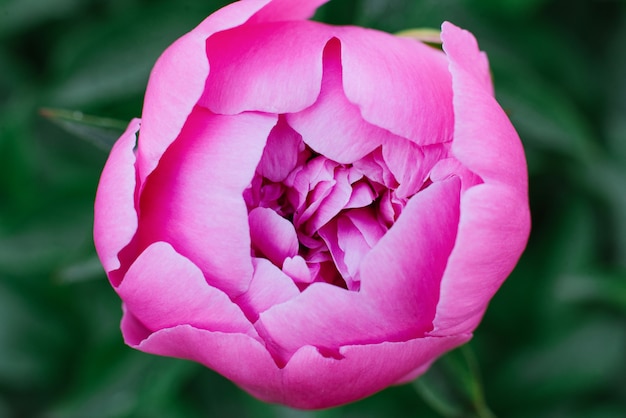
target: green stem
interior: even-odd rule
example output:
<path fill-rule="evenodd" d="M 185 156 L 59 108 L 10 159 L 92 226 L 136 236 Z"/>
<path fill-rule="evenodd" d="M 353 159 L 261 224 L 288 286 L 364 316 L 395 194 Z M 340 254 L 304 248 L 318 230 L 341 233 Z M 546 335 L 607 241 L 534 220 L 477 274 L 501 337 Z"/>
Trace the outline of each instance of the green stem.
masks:
<path fill-rule="evenodd" d="M 487 404 L 482 387 L 482 381 L 476 357 L 468 345 L 461 346 L 461 351 L 471 374 L 473 377 L 473 383 L 471 393 L 471 399 L 474 410 L 479 418 L 496 418 L 496 416 L 492 413 Z"/>

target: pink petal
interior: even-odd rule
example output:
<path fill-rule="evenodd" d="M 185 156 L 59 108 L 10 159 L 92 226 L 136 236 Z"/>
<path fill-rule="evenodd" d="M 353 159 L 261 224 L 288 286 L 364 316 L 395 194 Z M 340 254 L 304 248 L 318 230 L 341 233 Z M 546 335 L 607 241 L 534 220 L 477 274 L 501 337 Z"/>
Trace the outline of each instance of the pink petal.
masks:
<path fill-rule="evenodd" d="M 234 301 L 246 312 L 252 323 L 258 319 L 258 314 L 270 308 L 275 305 L 285 302 L 301 293 L 292 280 L 276 266 L 266 259 L 254 259 L 254 275 L 248 291 Z"/>
<path fill-rule="evenodd" d="M 382 155 L 382 148 L 378 148 L 360 160 L 353 162 L 353 168 L 362 173 L 366 177 L 372 181 L 391 189 L 397 187 L 398 183 L 389 169 Z"/>
<path fill-rule="evenodd" d="M 127 310 L 148 329 L 154 331 L 179 325 L 187 324 L 205 330 L 250 334 L 253 338 L 257 333 L 237 305 L 232 302 L 225 293 L 207 284 L 200 269 L 187 259 L 179 254 L 168 243 L 158 242 L 148 247 L 135 261 L 126 274 L 123 281 L 116 290 L 124 302 Z"/>
<path fill-rule="evenodd" d="M 379 314 L 394 317 L 398 324 L 410 324 L 417 329 L 431 328 L 439 295 L 439 285 L 455 242 L 459 219 L 460 181 L 456 176 L 442 182 L 433 184 L 410 199 L 397 221 L 366 257 L 362 262 L 360 271 L 361 285 L 361 292 L 375 301 Z"/>
<path fill-rule="evenodd" d="M 493 96 L 494 92 L 492 79 L 487 54 L 479 50 L 478 44 L 474 36 L 468 31 L 462 29 L 449 22 L 443 22 L 442 27 L 441 38 L 444 45 L 444 51 L 448 57 L 450 62 L 450 70 L 454 78 L 459 76 L 458 71 L 464 72 L 466 76 L 473 78 L 476 83 L 479 90 L 489 96 Z M 455 86 L 455 95 L 458 93 Z M 453 84 L 459 81 L 453 80 Z"/>
<path fill-rule="evenodd" d="M 255 326 L 263 339 L 270 342 L 276 357 L 286 361 L 301 347 L 307 345 L 330 348 L 356 344 L 369 344 L 382 341 L 404 341 L 421 336 L 431 329 L 439 293 L 439 284 L 455 239 L 458 224 L 460 184 L 459 178 L 453 178 L 432 185 L 412 198 L 396 223 L 362 261 L 360 271 L 361 288 L 359 293 L 323 283 L 313 283 L 300 296 L 264 312 Z"/>
<path fill-rule="evenodd" d="M 307 284 L 311 282 L 313 278 L 305 260 L 301 256 L 297 255 L 296 256 L 287 258 L 284 261 L 282 268 L 283 272 L 293 279 L 297 283 Z"/>
<path fill-rule="evenodd" d="M 140 120 L 134 119 L 112 149 L 101 176 L 95 200 L 94 231 L 94 238 L 96 249 L 106 272 L 109 273 L 121 267 L 118 255 L 123 248 L 130 243 L 136 232 L 138 223 L 134 197 L 136 185 L 135 155 L 133 150 L 136 142 L 136 134 L 139 129 Z"/>
<path fill-rule="evenodd" d="M 324 65 L 322 87 L 320 95 L 316 102 L 310 107 L 300 112 L 287 115 L 287 121 L 294 129 L 302 135 L 304 141 L 315 151 L 334 161 L 341 163 L 351 163 L 365 156 L 381 144 L 383 139 L 393 135 L 363 120 L 359 108 L 347 100 L 343 91 L 342 79 L 341 46 L 336 39 L 329 42 L 326 46 L 323 57 Z"/>
<path fill-rule="evenodd" d="M 421 145 L 440 143 L 451 140 L 454 117 L 452 110 L 452 93 L 450 77 L 445 56 L 439 51 L 412 39 L 402 38 L 376 31 L 349 27 L 338 36 L 342 44 L 343 85 L 348 100 L 359 107 L 363 118 L 370 123 Z"/>
<path fill-rule="evenodd" d="M 442 27 L 442 37 L 444 48 L 449 58 L 449 70 L 453 77 L 455 122 L 454 127 L 454 141 L 452 145 L 452 152 L 457 159 L 487 182 L 502 182 L 516 189 L 520 195 L 527 195 L 527 175 L 525 158 L 519 137 L 505 113 L 495 100 L 489 74 L 488 62 L 484 53 L 478 50 L 475 38 L 469 33 L 449 23 L 444 23 Z"/>
<path fill-rule="evenodd" d="M 218 372 L 258 398 L 266 402 L 279 403 L 302 409 L 312 409 L 327 408 L 358 400 L 373 394 L 417 371 L 424 371 L 432 361 L 447 351 L 466 342 L 471 338 L 470 334 L 442 337 L 430 337 L 414 339 L 406 342 L 386 342 L 363 345 L 353 345 L 335 349 L 336 355 L 331 355 L 333 351 L 307 346 L 297 351 L 289 363 L 282 369 L 277 366 L 263 345 L 249 336 L 242 334 L 228 334 L 197 329 L 187 325 L 157 331 L 142 341 L 128 342 L 132 347 L 150 353 L 187 359 L 198 362 Z"/>
<path fill-rule="evenodd" d="M 446 156 L 446 151 L 441 144 L 437 144 L 423 147 L 419 146 L 414 143 L 401 138 L 400 140 L 390 141 L 386 141 L 382 149 L 383 157 L 389 169 L 400 184 L 396 191 L 396 195 L 400 198 L 407 198 L 419 191 L 430 171 L 437 161 Z"/>
<path fill-rule="evenodd" d="M 420 338 L 402 342 L 384 342 L 367 345 L 352 345 L 336 350 L 336 358 L 330 355 L 322 356 L 317 349 L 307 346 L 297 352 L 291 359 L 283 371 L 285 390 L 284 398 L 287 404 L 293 407 L 305 409 L 327 408 L 358 400 L 371 395 L 395 383 L 404 383 L 400 379 L 416 370 L 424 372 L 433 361 L 447 351 L 468 341 L 472 335 L 467 334 L 441 338 Z M 258 396 L 268 401 L 278 401 L 278 399 Z"/>
<path fill-rule="evenodd" d="M 315 22 L 301 21 L 287 21 L 266 25 L 246 25 L 216 34 L 207 41 L 206 49 L 211 68 L 204 93 L 199 103 L 216 113 L 225 114 L 235 114 L 247 111 L 260 111 L 279 114 L 299 111 L 311 105 L 319 95 L 322 76 L 322 53 L 324 46 L 332 35 L 329 27 Z"/>
<path fill-rule="evenodd" d="M 270 1 L 249 0 L 244 2 L 237 2 L 229 5 L 212 14 L 193 30 L 179 39 L 162 54 L 153 68 L 148 84 L 144 101 L 142 129 L 138 146 L 138 165 L 140 184 L 152 172 L 165 150 L 178 136 L 188 116 L 203 93 L 210 67 L 206 55 L 206 39 L 217 32 L 241 25 Z"/>
<path fill-rule="evenodd" d="M 457 243 L 451 254 L 441 282 L 440 298 L 434 323 L 434 330 L 429 334 L 441 336 L 473 331 L 480 321 L 490 300 L 514 267 L 525 246 L 529 227 L 529 218 L 526 209 L 527 202 L 514 192 L 501 185 L 481 184 L 466 191 L 461 201 L 461 213 Z"/>
<path fill-rule="evenodd" d="M 125 304 L 122 304 L 123 315 L 121 322 L 121 330 L 124 338 L 124 342 L 131 347 L 139 343 L 150 336 L 153 333 L 135 317 L 127 308 Z"/>
<path fill-rule="evenodd" d="M 471 331 L 477 326 L 492 296 L 514 267 L 526 244 L 530 228 L 530 218 L 528 204 L 526 166 L 522 147 L 516 133 L 505 114 L 493 97 L 486 58 L 479 50 L 472 35 L 446 22 L 442 32 L 444 48 L 449 57 L 454 88 L 455 136 L 452 151 L 459 161 L 483 179 L 485 183 L 471 188 L 464 193 L 461 203 L 461 214 L 457 244 L 452 253 L 441 284 L 441 293 L 432 335 L 448 335 L 452 333 Z"/>
<path fill-rule="evenodd" d="M 350 199 L 352 192 L 352 188 L 348 178 L 349 176 L 349 170 L 337 167 L 334 171 L 334 183 L 328 191 L 327 195 L 322 199 L 316 201 L 320 203 L 317 209 L 311 216 L 307 222 L 306 231 L 312 234 L 337 215 L 346 205 Z"/>
<path fill-rule="evenodd" d="M 369 208 L 363 208 L 361 209 L 348 211 L 345 217 L 359 230 L 369 247 L 374 247 L 387 231 L 385 227 L 378 222 L 373 211 Z"/>
<path fill-rule="evenodd" d="M 288 257 L 292 257 L 297 254 L 299 246 L 298 239 L 293 224 L 289 221 L 279 215 L 271 209 L 261 207 L 257 207 L 252 210 L 249 215 L 250 235 L 252 242 L 252 247 L 259 251 L 273 263 L 277 266 L 282 266 L 284 260 Z"/>
<path fill-rule="evenodd" d="M 264 7 L 251 18 L 247 23 L 252 24 L 261 23 L 269 21 L 298 20 L 304 20 L 310 18 L 315 12 L 317 8 L 329 0 L 302 0 L 298 1 L 288 0 L 272 0 Z"/>
<path fill-rule="evenodd" d="M 379 221 L 387 227 L 391 227 L 400 216 L 408 200 L 407 198 L 398 198 L 396 194 L 390 190 L 383 193 L 379 202 Z"/>
<path fill-rule="evenodd" d="M 358 290 L 360 285 L 357 276 L 362 260 L 383 235 L 386 231 L 378 222 L 371 210 L 365 208 L 361 209 L 348 211 L 329 223 L 327 227 L 322 228 L 319 232 L 321 237 L 326 242 L 338 269 L 350 290 Z"/>
<path fill-rule="evenodd" d="M 282 304 L 274 306 L 262 313 L 255 325 L 257 331 L 280 364 L 284 364 L 302 347 L 308 345 L 338 349 L 341 345 L 370 344 L 391 339 L 408 339 L 408 335 L 392 335 L 395 330 L 391 318 L 382 317 L 360 293 L 351 291 L 326 283 L 314 282 L 298 296 Z"/>
<path fill-rule="evenodd" d="M 258 397 L 266 399 L 271 398 L 281 401 L 286 398 L 281 378 L 281 371 L 277 366 L 263 344 L 245 334 L 216 332 L 195 328 L 189 325 L 182 325 L 161 330 L 138 342 L 127 342 L 132 347 L 148 353 L 192 360 L 200 363 L 216 371 Z"/>
<path fill-rule="evenodd" d="M 164 155 L 159 165 L 146 182 L 141 201 L 140 241 L 143 248 L 156 241 L 167 241 L 181 254 L 198 266 L 206 276 L 208 283 L 235 297 L 247 290 L 253 272 L 250 253 L 250 233 L 247 208 L 243 199 L 243 192 L 250 183 L 259 160 L 269 132 L 276 123 L 276 116 L 250 113 L 234 116 L 215 115 L 202 108 L 196 108 L 191 114 L 181 134 Z"/>
<path fill-rule="evenodd" d="M 278 123 L 271 132 L 267 141 L 262 158 L 257 169 L 260 175 L 274 182 L 282 182 L 298 164 L 300 159 L 300 155 L 304 150 L 305 146 L 300 135 L 287 125 L 282 116 Z"/>
<path fill-rule="evenodd" d="M 296 211 L 294 214 L 294 225 L 298 228 L 307 221 L 316 212 L 323 202 L 326 197 L 332 192 L 332 189 L 336 182 L 334 178 L 335 163 L 323 157 L 317 157 L 308 162 L 304 169 L 296 171 L 293 177 L 285 183 L 292 188 L 292 192 L 295 196 L 294 200 Z"/>
<path fill-rule="evenodd" d="M 433 167 L 429 177 L 434 182 L 441 181 L 453 175 L 457 176 L 461 179 L 462 185 L 462 192 L 464 193 L 467 189 L 483 182 L 481 178 L 460 163 L 456 158 L 451 157 L 449 158 L 445 158 L 437 162 L 434 167 Z"/>
<path fill-rule="evenodd" d="M 336 219 L 329 222 L 321 228 L 318 231 L 320 237 L 323 240 L 331 254 L 334 264 L 337 270 L 346 281 L 346 284 L 352 281 L 352 276 L 345 261 L 345 252 L 339 244 L 338 220 Z"/>
<path fill-rule="evenodd" d="M 343 260 L 347 268 L 350 278 L 355 278 L 360 267 L 362 259 L 371 249 L 360 230 L 351 222 L 348 216 L 343 216 L 338 219 L 338 243 L 343 252 Z M 349 290 L 353 290 L 353 286 L 348 286 Z"/>
<path fill-rule="evenodd" d="M 368 206 L 377 198 L 377 195 L 370 185 L 366 181 L 358 182 L 353 185 L 351 194 L 349 200 L 344 207 L 344 209 L 357 208 Z"/>

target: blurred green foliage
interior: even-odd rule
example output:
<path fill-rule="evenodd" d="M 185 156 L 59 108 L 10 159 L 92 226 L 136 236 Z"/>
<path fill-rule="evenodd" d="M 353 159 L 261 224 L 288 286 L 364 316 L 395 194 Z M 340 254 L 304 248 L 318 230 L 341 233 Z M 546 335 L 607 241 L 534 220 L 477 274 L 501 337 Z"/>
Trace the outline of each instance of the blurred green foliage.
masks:
<path fill-rule="evenodd" d="M 626 46 L 626 2 L 615 0 L 334 0 L 319 11 L 316 19 L 337 24 L 355 24 L 394 32 L 413 27 L 437 27 L 446 19 L 472 31 L 491 60 L 498 98 L 518 129 L 527 150 L 534 228 L 528 248 L 518 267 L 494 299 L 469 348 L 449 354 L 414 384 L 391 388 L 359 403 L 325 411 L 303 412 L 258 402 L 212 371 L 186 361 L 150 356 L 124 347 L 119 330 L 120 304 L 97 262 L 91 238 L 93 197 L 106 153 L 91 143 L 83 141 L 39 115 L 40 108 L 62 108 L 125 121 L 140 115 L 142 96 L 150 69 L 161 50 L 227 1 L 193 0 L 0 0 L 0 417 L 82 418 L 87 417 L 267 417 L 290 418 L 474 416 L 483 399 L 497 417 L 623 418 L 626 414 Z"/>

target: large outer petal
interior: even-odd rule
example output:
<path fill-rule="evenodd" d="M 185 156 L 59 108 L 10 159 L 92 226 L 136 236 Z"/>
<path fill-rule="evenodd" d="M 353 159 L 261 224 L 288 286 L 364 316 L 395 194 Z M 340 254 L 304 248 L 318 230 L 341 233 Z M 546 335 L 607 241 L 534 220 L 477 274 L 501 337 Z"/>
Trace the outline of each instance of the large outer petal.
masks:
<path fill-rule="evenodd" d="M 248 23 L 261 23 L 270 21 L 303 20 L 313 16 L 317 8 L 330 0 L 272 0 L 251 18 Z"/>
<path fill-rule="evenodd" d="M 486 56 L 478 50 L 476 39 L 469 33 L 447 23 L 443 25 L 442 37 L 445 50 L 449 58 L 454 90 L 455 134 L 452 152 L 458 160 L 483 179 L 484 183 L 468 189 L 461 199 L 461 216 L 457 241 L 442 280 L 440 297 L 432 335 L 445 335 L 470 332 L 477 326 L 491 298 L 515 265 L 526 244 L 530 228 L 530 218 L 528 205 L 526 165 L 522 147 L 518 136 L 504 112 L 494 99 L 490 85 Z"/>
<path fill-rule="evenodd" d="M 346 28 L 339 37 L 342 47 L 343 82 L 346 96 L 353 103 L 359 106 L 364 119 L 373 124 L 421 145 L 425 145 L 449 141 L 452 137 L 453 118 L 451 85 L 445 57 L 441 52 L 414 40 L 396 37 L 382 32 L 358 28 Z"/>
<path fill-rule="evenodd" d="M 147 88 L 144 102 L 142 131 L 140 137 L 138 162 L 139 176 L 141 183 L 156 166 L 162 153 L 178 135 L 187 117 L 204 91 L 205 83 L 209 73 L 209 65 L 206 55 L 206 40 L 215 33 L 242 25 L 249 21 L 255 24 L 264 22 L 305 19 L 311 16 L 317 7 L 328 0 L 310 0 L 302 1 L 280 0 L 245 0 L 233 3 L 213 13 L 192 31 L 179 39 L 162 54 L 153 68 Z"/>
<path fill-rule="evenodd" d="M 417 369 L 424 370 L 432 361 L 445 352 L 467 341 L 472 336 L 467 334 L 444 337 L 426 337 L 398 343 L 385 342 L 377 344 L 344 346 L 340 349 L 337 358 L 322 355 L 316 348 L 307 346 L 300 349 L 283 369 L 278 368 L 263 345 L 249 336 L 242 334 L 229 334 L 202 330 L 186 325 L 159 331 L 142 340 L 125 339 L 128 344 L 145 352 L 194 360 L 220 373 L 257 397 L 265 401 L 282 403 L 293 407 L 307 409 L 326 408 L 357 400 L 377 392 L 397 382 Z"/>
<path fill-rule="evenodd" d="M 289 364 L 285 367 L 283 376 L 284 388 L 283 401 L 292 406 L 306 409 L 325 408 L 351 402 L 373 394 L 397 382 L 415 369 L 425 371 L 428 365 L 445 352 L 468 341 L 472 335 L 465 334 L 439 338 L 426 337 L 403 342 L 383 342 L 378 344 L 345 346 L 339 350 L 340 359 L 327 356 L 320 356 L 318 350 L 310 346 L 304 347 L 295 354 Z M 261 397 L 260 393 L 250 390 L 255 395 Z M 266 398 L 273 402 L 279 399 Z"/>
<path fill-rule="evenodd" d="M 141 197 L 138 239 L 140 248 L 144 248 L 154 242 L 163 241 L 170 243 L 178 252 L 200 267 L 210 284 L 235 297 L 246 291 L 253 272 L 250 250 L 250 234 L 247 209 L 242 196 L 244 189 L 249 185 L 261 156 L 267 138 L 277 119 L 276 115 L 248 113 L 234 116 L 214 115 L 205 109 L 196 107 L 190 116 L 179 137 L 165 153 L 158 166 L 147 180 Z"/>
<path fill-rule="evenodd" d="M 213 35 L 207 44 L 207 51 L 212 67 L 205 91 L 198 104 L 216 113 L 235 114 L 246 110 L 279 113 L 292 113 L 299 112 L 314 104 L 320 93 L 323 72 L 322 59 L 324 49 L 330 39 L 339 38 L 341 48 L 342 84 L 346 97 L 332 100 L 322 95 L 322 102 L 306 113 L 319 114 L 330 122 L 321 125 L 329 140 L 311 147 L 325 153 L 340 134 L 349 134 L 348 139 L 358 136 L 374 137 L 380 143 L 384 137 L 404 137 L 420 145 L 427 145 L 451 141 L 453 123 L 451 82 L 445 55 L 439 51 L 410 39 L 396 37 L 382 32 L 353 27 L 339 27 L 304 21 L 287 21 L 262 25 L 246 25 Z M 338 153 L 338 161 L 347 162 L 374 148 L 370 140 L 357 153 L 349 148 Z M 308 126 L 299 118 L 293 117 L 311 133 L 303 132 L 305 142 L 319 133 L 314 126 Z M 332 59 L 338 45 L 330 44 L 328 64 L 338 66 Z M 353 123 L 357 115 L 370 123 L 363 126 Z M 335 125 L 346 118 L 350 122 L 338 129 Z M 351 143 L 346 139 L 342 149 Z M 335 117 L 326 118 L 331 112 Z"/>
<path fill-rule="evenodd" d="M 208 77 L 205 91 L 198 104 L 216 113 L 227 114 L 236 114 L 245 111 L 261 111 L 281 114 L 300 111 L 314 103 L 320 92 L 322 73 L 322 55 L 325 44 L 332 36 L 333 28 L 316 22 L 300 21 L 287 21 L 269 24 L 246 25 L 214 35 L 208 40 L 206 53 L 210 61 L 212 70 Z"/>
<path fill-rule="evenodd" d="M 116 290 L 124 302 L 127 310 L 148 329 L 155 331 L 162 329 L 185 324 L 206 330 L 248 334 L 257 337 L 255 330 L 239 307 L 229 299 L 224 292 L 207 284 L 201 271 L 190 261 L 176 252 L 168 243 L 158 242 L 148 247 L 135 261 Z"/>
<path fill-rule="evenodd" d="M 453 103 L 455 118 L 452 152 L 462 163 L 488 183 L 504 183 L 515 190 L 522 197 L 527 196 L 527 173 L 525 157 L 519 137 L 507 116 L 494 97 L 486 55 L 479 50 L 475 38 L 468 32 L 460 29 L 449 23 L 444 23 L 442 32 L 443 46 L 449 58 L 449 70 L 452 74 L 454 96 Z"/>
<path fill-rule="evenodd" d="M 136 134 L 139 129 L 140 120 L 134 119 L 112 149 L 102 173 L 96 195 L 94 212 L 94 240 L 96 249 L 105 270 L 108 273 L 120 268 L 119 252 L 131 241 L 137 230 L 137 216 L 134 196 L 136 184 L 135 161 L 134 149 L 136 142 Z"/>

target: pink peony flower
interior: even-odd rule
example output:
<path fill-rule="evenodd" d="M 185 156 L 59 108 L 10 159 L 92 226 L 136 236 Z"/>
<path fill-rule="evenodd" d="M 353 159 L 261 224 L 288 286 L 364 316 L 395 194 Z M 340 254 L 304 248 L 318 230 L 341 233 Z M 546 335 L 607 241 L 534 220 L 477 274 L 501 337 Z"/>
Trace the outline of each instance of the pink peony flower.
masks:
<path fill-rule="evenodd" d="M 301 408 L 324 408 L 360 399 L 393 384 L 408 382 L 424 372 L 438 356 L 470 339 L 494 293 L 513 268 L 525 246 L 529 230 L 526 165 L 519 138 L 493 94 L 487 59 L 471 34 L 445 22 L 442 28 L 443 52 L 411 39 L 357 27 L 337 27 L 306 20 L 324 0 L 243 0 L 219 10 L 167 49 L 156 63 L 147 88 L 142 121 L 134 120 L 114 147 L 103 172 L 96 199 L 94 236 L 97 250 L 111 283 L 123 301 L 122 331 L 127 345 L 146 352 L 195 360 L 220 373 L 260 399 Z"/>

